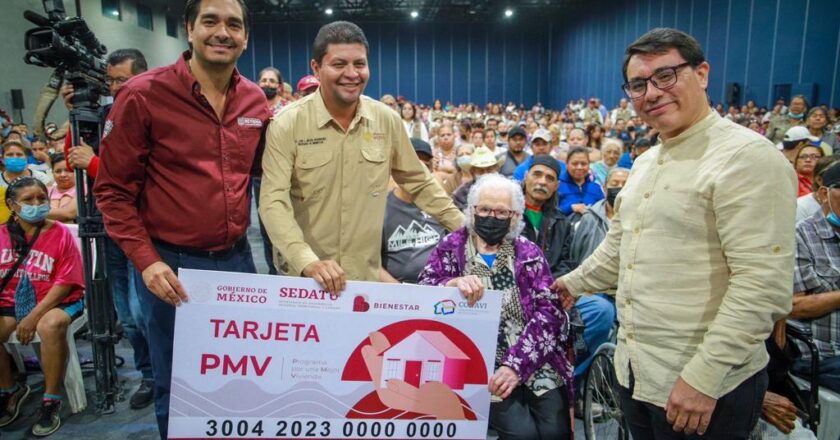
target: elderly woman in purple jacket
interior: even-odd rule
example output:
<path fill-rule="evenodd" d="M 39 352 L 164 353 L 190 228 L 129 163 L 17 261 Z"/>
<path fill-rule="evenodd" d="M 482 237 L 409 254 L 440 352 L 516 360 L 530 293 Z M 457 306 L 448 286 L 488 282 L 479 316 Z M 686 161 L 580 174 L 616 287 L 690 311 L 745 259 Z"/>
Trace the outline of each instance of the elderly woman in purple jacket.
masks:
<path fill-rule="evenodd" d="M 573 401 L 572 368 L 566 354 L 570 345 L 568 318 L 556 295 L 549 288 L 553 281 L 549 266 L 540 248 L 520 236 L 524 199 L 521 189 L 516 183 L 497 174 L 491 174 L 482 177 L 469 191 L 465 226 L 444 238 L 432 253 L 419 279 L 420 284 L 457 287 L 471 305 L 480 299 L 486 288 L 504 292 L 494 374 L 490 379 L 488 387 L 492 395 L 490 424 L 498 433 L 500 439 L 572 439 L 569 403 Z"/>

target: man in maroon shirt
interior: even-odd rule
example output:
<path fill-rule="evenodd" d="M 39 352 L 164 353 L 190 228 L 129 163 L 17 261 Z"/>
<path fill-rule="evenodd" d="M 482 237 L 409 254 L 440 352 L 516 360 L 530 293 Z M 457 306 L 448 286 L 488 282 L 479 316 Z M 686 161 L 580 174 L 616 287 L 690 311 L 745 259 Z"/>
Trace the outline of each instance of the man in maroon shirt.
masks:
<path fill-rule="evenodd" d="M 256 272 L 246 236 L 250 207 L 248 189 L 251 173 L 259 168 L 258 156 L 264 126 L 271 117 L 265 96 L 257 85 L 240 76 L 234 64 L 247 46 L 247 8 L 243 0 L 186 0 L 185 23 L 191 47 L 175 64 L 152 70 L 127 82 L 121 90 L 105 124 L 101 152 L 101 163 L 94 191 L 108 232 L 133 262 L 138 273 L 137 286 L 147 328 L 155 383 L 155 406 L 161 437 L 167 436 L 175 308 L 188 298 L 176 275 L 178 268 L 248 272 Z"/>

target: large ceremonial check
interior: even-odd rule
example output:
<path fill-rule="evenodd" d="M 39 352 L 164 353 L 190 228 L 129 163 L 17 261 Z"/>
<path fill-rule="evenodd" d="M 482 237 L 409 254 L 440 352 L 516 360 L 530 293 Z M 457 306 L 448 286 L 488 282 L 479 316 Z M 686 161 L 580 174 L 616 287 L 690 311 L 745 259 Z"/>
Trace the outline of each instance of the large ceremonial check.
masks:
<path fill-rule="evenodd" d="M 489 291 L 471 308 L 456 289 L 410 285 L 351 282 L 340 296 L 329 295 L 311 279 L 208 271 L 180 270 L 179 277 L 191 300 L 177 309 L 171 391 L 169 437 L 175 439 L 218 438 L 381 438 L 486 439 L 490 403 L 488 380 L 493 372 L 500 312 L 501 292 Z"/>

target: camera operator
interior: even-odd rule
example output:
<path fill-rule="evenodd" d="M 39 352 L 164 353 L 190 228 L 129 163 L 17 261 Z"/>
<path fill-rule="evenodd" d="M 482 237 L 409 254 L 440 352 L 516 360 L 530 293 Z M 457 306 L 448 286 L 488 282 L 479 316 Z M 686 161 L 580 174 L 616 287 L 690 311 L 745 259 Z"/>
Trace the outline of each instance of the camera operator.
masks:
<path fill-rule="evenodd" d="M 153 402 L 153 380 L 151 363 L 140 303 L 133 279 L 134 267 L 119 246 L 109 236 L 106 240 L 106 262 L 110 285 L 117 316 L 134 351 L 135 368 L 142 374 L 142 381 L 138 389 L 130 398 L 130 407 L 134 409 L 145 408 Z M 136 48 L 114 50 L 107 58 L 107 74 L 106 79 L 112 97 L 116 98 L 118 92 L 129 79 L 147 70 L 147 63 L 143 54 Z M 68 161 L 74 168 L 85 169 L 92 178 L 97 176 L 99 165 L 99 158 L 85 141 L 81 140 L 81 145 L 70 148 L 66 151 Z M 70 84 L 65 84 L 61 91 L 65 104 L 69 110 L 73 108 L 72 100 L 74 95 L 74 87 Z M 101 121 L 104 124 L 112 105 L 108 104 L 100 108 Z"/>

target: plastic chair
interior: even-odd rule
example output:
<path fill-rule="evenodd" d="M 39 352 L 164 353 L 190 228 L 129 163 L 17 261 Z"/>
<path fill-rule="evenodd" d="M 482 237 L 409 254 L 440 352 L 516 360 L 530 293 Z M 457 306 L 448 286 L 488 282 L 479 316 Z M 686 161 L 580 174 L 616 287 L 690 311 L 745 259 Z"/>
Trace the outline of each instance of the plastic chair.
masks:
<path fill-rule="evenodd" d="M 78 413 L 84 411 L 87 406 L 87 401 L 82 372 L 79 359 L 74 336 L 76 332 L 83 328 L 87 323 L 88 319 L 86 309 L 83 314 L 72 322 L 69 326 L 67 332 L 67 339 L 68 353 L 67 362 L 64 380 L 64 387 L 68 402 L 72 413 Z M 17 339 L 15 331 L 9 338 L 5 345 L 7 352 L 12 356 L 19 372 L 25 371 L 23 358 L 20 352 L 20 343 Z M 36 353 L 40 356 L 40 339 L 37 333 L 36 333 L 32 343 Z"/>

